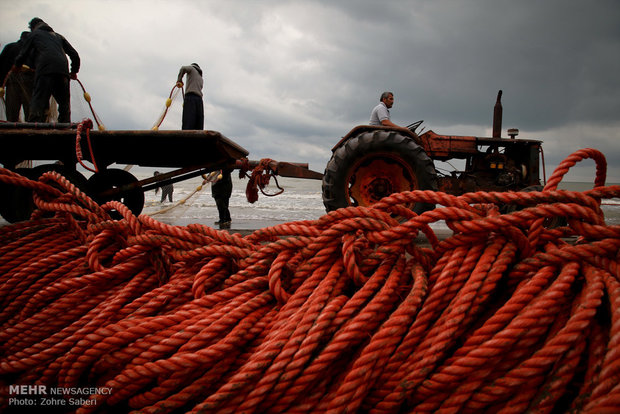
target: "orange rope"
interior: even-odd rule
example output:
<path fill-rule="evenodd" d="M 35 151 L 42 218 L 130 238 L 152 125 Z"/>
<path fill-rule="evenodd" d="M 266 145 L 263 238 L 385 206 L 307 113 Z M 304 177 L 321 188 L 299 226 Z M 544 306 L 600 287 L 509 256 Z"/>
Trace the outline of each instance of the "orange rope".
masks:
<path fill-rule="evenodd" d="M 258 191 L 260 190 L 263 195 L 268 196 L 276 196 L 282 194 L 285 190 L 279 186 L 276 175 L 269 165 L 273 160 L 266 158 L 260 160 L 259 164 L 253 169 L 250 175 L 246 174 L 249 168 L 247 165 L 247 160 L 245 160 L 246 165 L 243 166 L 240 170 L 240 178 L 246 177 L 249 179 L 246 188 L 246 197 L 249 203 L 255 203 L 258 199 Z M 265 192 L 264 189 L 269 183 L 272 176 L 279 190 L 275 193 L 271 194 Z"/>
<path fill-rule="evenodd" d="M 76 134 L 76 157 L 78 161 L 83 167 L 92 172 L 98 172 L 98 168 L 95 159 L 91 141 L 90 136 L 90 131 L 93 125 L 91 120 L 85 119 L 77 125 Z M 83 157 L 81 149 L 81 135 L 84 128 L 86 129 L 86 134 L 89 151 L 90 155 L 94 168 L 92 169 L 83 163 Z"/>
<path fill-rule="evenodd" d="M 0 182 L 32 189 L 37 208 L 29 221 L 0 227 L 0 388 L 2 409 L 11 408 L 8 398 L 19 398 L 12 385 L 38 385 L 88 391 L 77 412 L 109 411 L 170 412 L 527 412 L 617 412 L 620 408 L 620 226 L 608 225 L 600 208 L 601 201 L 620 197 L 620 186 L 604 186 L 605 160 L 598 150 L 584 149 L 568 157 L 551 176 L 543 192 L 471 193 L 458 197 L 431 191 L 412 191 L 389 196 L 370 208 L 354 207 L 333 211 L 316 220 L 287 223 L 259 230 L 244 237 L 197 224 L 182 227 L 166 225 L 144 215 L 136 217 L 116 200 L 99 206 L 56 172 L 45 173 L 36 182 L 0 168 Z M 597 162 L 595 188 L 582 192 L 556 190 L 557 185 L 571 167 L 587 157 Z M 433 203 L 439 207 L 400 223 L 394 219 L 416 202 Z M 454 232 L 440 241 L 428 225 L 442 221 Z M 544 219 L 566 216 L 566 227 L 548 228 Z M 522 210 L 500 215 L 498 205 L 518 205 Z M 121 212 L 122 220 L 111 220 L 109 210 Z M 420 231 L 429 243 L 420 243 Z"/>

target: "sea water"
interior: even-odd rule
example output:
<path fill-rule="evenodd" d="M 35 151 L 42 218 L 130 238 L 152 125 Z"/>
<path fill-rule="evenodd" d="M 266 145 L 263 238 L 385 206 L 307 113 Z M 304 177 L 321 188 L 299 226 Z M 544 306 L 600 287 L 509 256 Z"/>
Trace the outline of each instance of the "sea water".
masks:
<path fill-rule="evenodd" d="M 249 203 L 246 196 L 247 178 L 239 178 L 237 172 L 233 172 L 233 191 L 229 202 L 231 215 L 233 222 L 233 228 L 242 229 L 256 229 L 286 222 L 317 219 L 325 213 L 321 193 L 321 180 L 315 180 L 278 177 L 276 182 L 272 177 L 268 186 L 263 189 L 265 194 L 259 191 L 257 202 Z M 143 213 L 151 215 L 158 220 L 168 224 L 181 225 L 196 223 L 211 225 L 219 219 L 216 205 L 211 193 L 211 185 L 207 183 L 203 185 L 202 176 L 179 182 L 174 184 L 173 202 L 165 201 L 161 204 L 161 192 L 156 193 L 152 190 L 145 193 L 145 205 Z M 280 194 L 274 195 L 280 191 L 281 187 L 284 191 Z"/>
<path fill-rule="evenodd" d="M 285 190 L 277 196 L 268 196 L 259 192 L 258 200 L 254 203 L 248 203 L 246 195 L 247 178 L 239 178 L 237 170 L 233 174 L 233 191 L 230 201 L 230 210 L 233 222 L 232 229 L 253 230 L 287 222 L 318 219 L 326 213 L 322 200 L 320 180 L 302 179 L 278 177 L 277 182 L 272 178 L 269 184 L 264 190 L 268 195 L 280 191 L 276 184 Z M 196 223 L 217 227 L 213 223 L 219 219 L 215 202 L 212 197 L 210 184 L 203 184 L 202 176 L 174 183 L 173 203 L 167 201 L 161 202 L 161 190 L 156 195 L 155 190 L 145 192 L 145 204 L 142 213 L 147 214 L 164 223 L 174 225 L 185 225 Z M 620 225 L 620 199 L 604 200 L 602 207 L 608 225 Z M 593 183 L 562 182 L 559 188 L 574 191 L 583 191 L 593 188 Z M 153 176 L 154 168 L 134 167 L 129 171 L 139 179 L 145 179 Z M 447 229 L 444 223 L 440 222 L 430 226 L 435 229 Z M 0 219 L 0 225 L 6 225 L 6 221 Z"/>
<path fill-rule="evenodd" d="M 316 220 L 326 213 L 322 200 L 321 181 L 317 180 L 279 177 L 276 183 L 285 190 L 277 196 L 267 196 L 259 192 L 259 199 L 253 205 L 247 201 L 246 194 L 247 178 L 240 179 L 237 174 L 233 172 L 233 191 L 230 201 L 230 208 L 234 229 L 257 229 L 281 223 L 302 220 Z M 215 202 L 211 195 L 210 185 L 206 185 L 182 204 L 158 215 L 158 212 L 175 204 L 195 191 L 203 180 L 200 177 L 177 183 L 174 188 L 174 202 L 160 203 L 161 193 L 155 194 L 154 190 L 146 193 L 144 213 L 149 214 L 158 220 L 168 224 L 183 225 L 194 223 L 211 225 L 218 220 Z M 607 223 L 611 225 L 620 225 L 620 199 L 604 200 L 602 208 Z M 562 182 L 559 187 L 566 190 L 577 191 L 585 191 L 593 187 L 593 183 L 573 182 Z M 269 185 L 263 190 L 268 194 L 274 194 L 279 190 L 272 177 Z M 435 229 L 448 229 L 444 222 L 440 222 L 430 226 Z"/>

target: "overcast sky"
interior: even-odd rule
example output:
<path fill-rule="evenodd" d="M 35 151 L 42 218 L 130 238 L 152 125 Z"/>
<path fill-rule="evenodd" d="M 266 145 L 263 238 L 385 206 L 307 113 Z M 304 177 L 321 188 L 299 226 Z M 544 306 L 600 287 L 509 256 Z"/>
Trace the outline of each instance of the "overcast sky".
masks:
<path fill-rule="evenodd" d="M 620 0 L 429 0 L 389 1 L 365 0 L 296 0 L 292 1 L 208 0 L 193 1 L 123 0 L 71 1 L 1 0 L 0 42 L 3 46 L 18 39 L 32 17 L 40 17 L 68 40 L 81 55 L 82 66 L 78 76 L 92 97 L 92 104 L 107 129 L 150 129 L 160 115 L 181 65 L 199 62 L 205 74 L 205 128 L 219 131 L 249 150 L 251 160 L 267 157 L 285 161 L 309 162 L 312 168 L 322 172 L 331 154 L 331 147 L 355 125 L 366 124 L 382 90 L 394 91 L 396 102 L 391 112 L 393 122 L 403 125 L 423 119 L 425 128 L 441 134 L 491 136 L 493 106 L 498 90 L 503 89 L 503 137 L 508 128 L 519 128 L 521 138 L 543 139 L 548 177 L 559 162 L 577 149 L 588 147 L 600 149 L 609 162 L 608 181 L 620 181 Z M 181 97 L 174 101 L 162 129 L 181 129 Z M 72 81 L 73 121 L 89 116 L 76 83 Z M 570 175 L 574 179 L 594 181 L 594 162 L 587 161 Z"/>

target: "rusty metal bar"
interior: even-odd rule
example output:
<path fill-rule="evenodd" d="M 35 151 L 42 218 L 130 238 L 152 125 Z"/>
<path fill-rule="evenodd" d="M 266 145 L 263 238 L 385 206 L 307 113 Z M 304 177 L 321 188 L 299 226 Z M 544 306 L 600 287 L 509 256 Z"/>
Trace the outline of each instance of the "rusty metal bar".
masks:
<path fill-rule="evenodd" d="M 167 184 L 172 184 L 185 180 L 226 167 L 226 165 L 218 165 L 210 164 L 183 168 L 179 169 L 141 180 L 137 182 L 110 189 L 102 193 L 101 196 L 112 196 L 140 188 L 145 192 Z M 322 179 L 323 174 L 309 169 L 307 163 L 298 163 L 271 161 L 268 166 L 279 176 L 296 178 L 311 179 Z M 250 160 L 246 163 L 242 160 L 236 160 L 233 169 L 239 169 L 247 167 L 252 168 L 256 168 L 260 163 L 260 161 Z"/>
<path fill-rule="evenodd" d="M 314 179 L 322 180 L 323 174 L 309 169 L 308 163 L 301 163 L 277 161 L 270 161 L 269 166 L 274 173 L 280 176 L 293 178 Z M 238 169 L 244 168 L 244 166 L 248 166 L 252 169 L 257 167 L 261 161 L 249 160 L 246 165 L 243 161 L 239 160 L 236 163 L 235 168 Z"/>

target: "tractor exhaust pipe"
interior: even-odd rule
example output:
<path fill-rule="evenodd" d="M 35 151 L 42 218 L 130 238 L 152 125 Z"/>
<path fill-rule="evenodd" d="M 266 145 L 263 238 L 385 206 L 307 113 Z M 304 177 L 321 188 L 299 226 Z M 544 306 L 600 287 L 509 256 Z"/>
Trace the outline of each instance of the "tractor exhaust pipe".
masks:
<path fill-rule="evenodd" d="M 493 127 L 492 138 L 501 138 L 502 122 L 502 115 L 503 111 L 501 103 L 502 90 L 499 90 L 494 108 L 493 119 Z"/>

